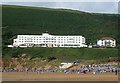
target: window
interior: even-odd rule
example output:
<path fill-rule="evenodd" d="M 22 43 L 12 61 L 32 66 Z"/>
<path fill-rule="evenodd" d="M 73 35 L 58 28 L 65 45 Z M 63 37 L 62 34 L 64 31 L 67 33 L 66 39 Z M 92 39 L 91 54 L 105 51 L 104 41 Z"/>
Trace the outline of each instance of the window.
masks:
<path fill-rule="evenodd" d="M 103 44 L 103 42 L 100 43 Z"/>

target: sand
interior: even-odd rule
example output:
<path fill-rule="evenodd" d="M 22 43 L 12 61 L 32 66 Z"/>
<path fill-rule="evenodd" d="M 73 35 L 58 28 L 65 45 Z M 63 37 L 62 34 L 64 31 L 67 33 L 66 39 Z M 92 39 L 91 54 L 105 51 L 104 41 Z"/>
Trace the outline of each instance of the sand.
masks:
<path fill-rule="evenodd" d="M 2 81 L 118 81 L 118 76 L 114 74 L 116 73 L 109 73 L 95 74 L 95 75 L 91 73 L 83 74 L 71 73 L 67 74 L 63 73 L 39 73 L 39 74 L 36 72 L 27 72 L 29 73 L 25 72 L 3 72 L 2 75 Z"/>

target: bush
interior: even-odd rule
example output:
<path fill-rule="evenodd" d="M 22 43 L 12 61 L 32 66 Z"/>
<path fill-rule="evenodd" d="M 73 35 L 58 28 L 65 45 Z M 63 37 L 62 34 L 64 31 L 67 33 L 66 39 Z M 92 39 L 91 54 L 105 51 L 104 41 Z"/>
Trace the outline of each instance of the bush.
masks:
<path fill-rule="evenodd" d="M 48 61 L 49 62 L 56 59 L 56 58 L 52 56 L 49 56 L 47 57 Z"/>

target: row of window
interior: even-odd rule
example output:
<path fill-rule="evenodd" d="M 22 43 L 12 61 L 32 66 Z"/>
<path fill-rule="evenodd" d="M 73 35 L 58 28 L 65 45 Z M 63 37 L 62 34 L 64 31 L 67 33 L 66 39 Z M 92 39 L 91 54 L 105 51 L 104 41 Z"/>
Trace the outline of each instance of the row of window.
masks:
<path fill-rule="evenodd" d="M 81 46 L 78 44 L 60 44 L 62 45 L 58 44 L 20 44 L 23 45 L 41 45 L 39 46 L 44 45 L 48 45 L 61 46 Z"/>
<path fill-rule="evenodd" d="M 77 40 L 79 38 L 80 39 L 82 37 L 50 37 L 52 38 L 47 37 L 30 37 L 36 39 L 37 38 L 37 39 L 40 38 L 47 38 L 51 39 L 54 38 L 52 39 L 60 38 L 64 38 L 67 39 L 65 38 L 74 39 L 76 38 Z M 22 39 L 29 38 L 29 37 L 19 37 L 17 38 Z"/>
<path fill-rule="evenodd" d="M 56 41 L 18 41 L 21 42 L 37 42 L 42 43 L 40 42 L 52 43 L 56 43 Z M 68 42 L 63 41 L 65 42 L 61 41 L 62 42 L 58 41 L 58 43 L 75 43 L 80 43 L 80 41 L 76 41 L 76 42 L 75 41 L 71 42 L 67 41 Z M 16 41 L 15 40 L 15 42 L 16 42 Z"/>
<path fill-rule="evenodd" d="M 101 42 L 101 44 L 114 44 L 116 43 L 108 42 Z"/>
<path fill-rule="evenodd" d="M 42 39 L 30 39 L 24 38 L 26 39 L 18 39 L 21 40 L 58 40 L 56 39 L 44 39 L 46 38 Z M 79 39 L 57 39 L 60 40 L 81 40 Z"/>

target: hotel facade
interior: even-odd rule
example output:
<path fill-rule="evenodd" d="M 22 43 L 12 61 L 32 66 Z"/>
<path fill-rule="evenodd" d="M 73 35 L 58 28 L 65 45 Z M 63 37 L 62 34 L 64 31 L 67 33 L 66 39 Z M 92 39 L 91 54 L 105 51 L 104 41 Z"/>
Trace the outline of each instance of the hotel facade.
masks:
<path fill-rule="evenodd" d="M 81 36 L 65 36 L 55 35 L 51 35 L 48 33 L 44 33 L 41 35 L 17 35 L 17 38 L 13 40 L 13 45 L 11 46 L 16 47 L 87 47 L 87 45 L 85 45 L 85 37 Z"/>

